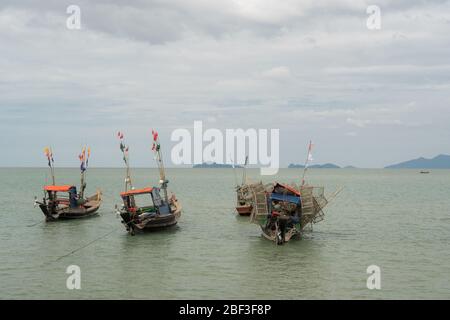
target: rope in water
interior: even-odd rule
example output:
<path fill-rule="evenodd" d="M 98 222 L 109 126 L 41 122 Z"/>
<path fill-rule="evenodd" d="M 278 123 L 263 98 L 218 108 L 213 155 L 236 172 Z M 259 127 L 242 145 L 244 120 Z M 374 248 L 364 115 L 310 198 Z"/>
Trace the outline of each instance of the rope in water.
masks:
<path fill-rule="evenodd" d="M 32 227 L 43 223 L 44 222 L 46 221 L 39 221 L 41 222 L 37 222 L 33 224 L 29 225 L 26 226 L 28 227 Z"/>
<path fill-rule="evenodd" d="M 82 246 L 77 248 L 66 254 L 57 258 L 54 262 L 56 262 L 79 251 L 102 239 L 108 236 L 119 229 L 115 228 L 114 229 L 103 235 L 97 238 Z"/>

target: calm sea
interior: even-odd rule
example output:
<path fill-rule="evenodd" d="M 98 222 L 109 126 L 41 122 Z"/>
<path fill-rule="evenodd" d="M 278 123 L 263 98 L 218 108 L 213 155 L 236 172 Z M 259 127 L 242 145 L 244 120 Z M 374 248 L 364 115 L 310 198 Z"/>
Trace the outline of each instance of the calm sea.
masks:
<path fill-rule="evenodd" d="M 234 191 L 235 177 L 232 169 L 167 169 L 171 189 L 184 205 L 179 227 L 169 231 L 132 236 L 126 233 L 114 211 L 115 204 L 120 202 L 119 194 L 123 187 L 124 171 L 119 169 L 91 169 L 88 173 L 88 193 L 93 193 L 97 187 L 103 189 L 104 201 L 98 217 L 76 221 L 46 223 L 39 209 L 33 207 L 34 196 L 42 196 L 42 187 L 48 174 L 47 169 L 0 169 L 0 299 L 108 299 L 219 299 L 341 299 L 450 298 L 450 170 L 434 170 L 429 174 L 421 174 L 416 170 L 394 170 L 326 169 L 309 171 L 308 180 L 311 184 L 324 185 L 326 193 L 330 194 L 340 186 L 345 188 L 326 210 L 326 218 L 301 240 L 278 246 L 262 238 L 258 226 L 234 214 L 235 195 Z M 156 169 L 140 169 L 133 172 L 136 186 L 152 185 L 159 180 Z M 81 290 L 68 290 L 66 286 L 66 267 L 77 264 L 81 269 Z M 381 270 L 381 290 L 369 290 L 366 286 L 368 265 L 378 265 Z M 277 177 L 261 177 L 267 182 L 274 180 L 286 182 L 298 181 L 301 171 L 294 169 L 282 169 Z M 79 173 L 78 169 L 58 169 L 57 183 L 78 183 Z M 259 171 L 249 170 L 249 177 L 260 180 Z"/>

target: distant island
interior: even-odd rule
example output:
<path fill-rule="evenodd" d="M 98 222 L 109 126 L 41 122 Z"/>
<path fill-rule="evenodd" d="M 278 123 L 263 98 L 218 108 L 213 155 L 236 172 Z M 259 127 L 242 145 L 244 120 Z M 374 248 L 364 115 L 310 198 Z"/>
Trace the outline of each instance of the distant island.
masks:
<path fill-rule="evenodd" d="M 219 164 L 215 162 L 211 163 L 205 163 L 193 165 L 193 168 L 233 168 L 233 166 L 229 164 Z M 235 168 L 242 168 L 242 166 L 236 165 L 235 164 Z"/>
<path fill-rule="evenodd" d="M 342 168 L 334 164 L 330 163 L 326 163 L 326 164 L 318 164 L 307 166 L 310 168 L 327 169 L 337 169 Z M 304 168 L 304 165 L 298 164 L 289 164 L 288 168 Z"/>
<path fill-rule="evenodd" d="M 422 157 L 415 159 L 391 165 L 384 167 L 386 169 L 450 169 L 450 155 L 441 154 L 433 158 L 429 159 Z M 321 169 L 356 169 L 356 167 L 349 165 L 350 166 L 341 167 L 335 164 L 331 163 L 327 163 L 323 164 L 319 164 L 309 165 L 308 168 Z M 233 168 L 232 164 L 225 164 L 213 162 L 211 163 L 205 163 L 193 165 L 193 168 Z M 290 168 L 303 169 L 305 165 L 292 163 L 287 166 Z M 235 165 L 235 168 L 243 168 L 239 165 Z"/>
<path fill-rule="evenodd" d="M 391 165 L 384 167 L 387 169 L 450 169 L 450 155 L 441 154 L 433 158 L 429 159 L 421 157 L 419 158 L 403 162 L 397 164 Z"/>

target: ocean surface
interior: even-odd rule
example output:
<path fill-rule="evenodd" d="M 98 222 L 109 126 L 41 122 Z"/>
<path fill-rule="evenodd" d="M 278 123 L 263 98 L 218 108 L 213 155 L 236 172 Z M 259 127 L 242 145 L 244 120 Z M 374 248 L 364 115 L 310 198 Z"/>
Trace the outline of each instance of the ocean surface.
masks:
<path fill-rule="evenodd" d="M 88 193 L 94 193 L 97 187 L 103 190 L 104 202 L 97 217 L 74 221 L 45 223 L 43 214 L 33 206 L 34 196 L 42 197 L 42 187 L 49 175 L 47 169 L 4 169 L 0 170 L 0 299 L 307 299 L 450 299 L 450 170 L 432 170 L 430 174 L 421 174 L 416 170 L 317 169 L 308 171 L 307 181 L 311 184 L 325 186 L 326 194 L 331 194 L 342 185 L 344 189 L 325 210 L 325 220 L 318 224 L 300 240 L 278 246 L 262 237 L 258 226 L 235 214 L 235 177 L 233 169 L 167 169 L 169 187 L 181 201 L 184 210 L 178 226 L 172 230 L 129 236 L 116 216 L 114 208 L 119 202 L 124 183 L 124 169 L 89 169 L 88 174 Z M 299 181 L 300 169 L 282 169 L 276 177 L 259 177 L 259 170 L 248 170 L 248 176 L 254 180 L 290 182 Z M 154 185 L 159 179 L 156 169 L 138 169 L 133 171 L 135 187 Z M 381 271 L 381 290 L 369 290 L 365 284 L 369 275 L 365 272 L 370 265 L 378 265 Z M 71 264 L 81 268 L 81 290 L 68 290 L 66 269 Z M 75 169 L 57 169 L 57 183 L 79 184 L 79 171 Z"/>

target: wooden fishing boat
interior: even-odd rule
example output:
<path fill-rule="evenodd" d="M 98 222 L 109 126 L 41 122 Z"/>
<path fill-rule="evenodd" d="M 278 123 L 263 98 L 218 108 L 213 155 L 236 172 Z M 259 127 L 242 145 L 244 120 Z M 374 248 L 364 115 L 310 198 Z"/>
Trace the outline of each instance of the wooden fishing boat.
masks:
<path fill-rule="evenodd" d="M 102 193 L 99 191 L 94 195 L 84 199 L 79 197 L 75 186 L 67 185 L 59 186 L 49 185 L 44 187 L 46 195 L 41 202 L 36 200 L 36 203 L 44 214 L 46 218 L 46 221 L 51 221 L 69 219 L 78 219 L 92 216 L 97 214 L 102 201 Z M 61 196 L 60 193 L 67 193 L 67 196 Z"/>
<path fill-rule="evenodd" d="M 248 157 L 246 157 L 244 166 L 243 167 L 243 173 L 242 180 L 241 184 L 236 186 L 236 209 L 237 213 L 241 216 L 250 216 L 253 208 L 252 202 L 252 198 L 251 189 L 248 182 L 246 172 L 246 166 L 248 161 Z M 236 181 L 237 183 L 237 179 L 235 175 Z M 233 164 L 233 168 L 235 167 Z"/>
<path fill-rule="evenodd" d="M 304 229 L 308 226 L 322 221 L 324 217 L 323 209 L 328 202 L 324 195 L 324 188 L 304 185 L 300 187 L 287 185 L 279 183 L 275 183 L 272 185 L 254 185 L 253 189 L 254 199 L 254 209 L 251 216 L 251 221 L 258 224 L 262 231 L 264 237 L 278 244 L 282 244 L 289 241 L 293 238 L 299 237 Z"/>
<path fill-rule="evenodd" d="M 250 216 L 250 215 L 252 211 L 253 206 L 251 205 L 241 205 L 236 207 L 236 210 L 240 216 Z"/>
<path fill-rule="evenodd" d="M 252 198 L 251 189 L 249 184 L 242 184 L 236 188 L 237 198 L 237 203 L 236 210 L 240 216 L 250 216 L 251 213 L 253 208 L 252 202 Z"/>
<path fill-rule="evenodd" d="M 125 182 L 125 191 L 120 194 L 123 202 L 120 208 L 116 206 L 117 214 L 122 218 L 122 222 L 129 234 L 133 235 L 137 232 L 160 230 L 176 225 L 181 215 L 181 206 L 178 200 L 174 194 L 169 195 L 167 188 L 168 182 L 165 176 L 165 171 L 162 159 L 158 133 L 152 132 L 154 141 L 153 145 L 160 175 L 160 187 L 148 187 L 140 189 L 135 189 L 132 184 L 129 163 L 129 148 L 123 143 L 123 132 L 118 134 L 120 141 L 120 148 L 123 154 L 123 159 L 126 165 L 127 170 Z"/>
<path fill-rule="evenodd" d="M 253 196 L 252 203 L 253 207 L 250 220 L 260 226 L 264 237 L 280 245 L 300 236 L 305 228 L 321 221 L 325 218 L 323 210 L 329 202 L 324 195 L 324 187 L 316 187 L 305 184 L 305 176 L 308 162 L 312 160 L 311 152 L 312 144 L 310 141 L 307 158 L 301 184 L 299 186 L 283 184 L 276 182 L 272 184 L 263 185 L 262 183 L 249 185 Z M 342 190 L 337 190 L 332 196 L 333 198 Z"/>
<path fill-rule="evenodd" d="M 176 225 L 181 214 L 181 207 L 174 194 L 166 201 L 161 197 L 160 193 L 161 189 L 157 187 L 149 187 L 147 188 L 130 190 L 122 193 L 123 205 L 119 212 L 120 215 L 127 231 L 132 235 L 140 231 L 146 231 L 162 229 Z M 138 200 L 142 200 L 142 204 L 137 204 Z"/>
<path fill-rule="evenodd" d="M 81 186 L 79 194 L 75 185 L 55 185 L 54 165 L 53 154 L 50 148 L 46 148 L 45 150 L 52 177 L 53 184 L 44 186 L 44 198 L 39 202 L 35 196 L 35 207 L 37 204 L 45 216 L 47 221 L 51 221 L 69 219 L 76 219 L 90 217 L 97 214 L 99 208 L 102 202 L 102 194 L 99 190 L 93 195 L 89 197 L 84 197 L 84 193 L 87 185 L 86 182 L 86 172 L 88 165 L 88 161 L 90 154 L 90 149 L 88 149 L 88 154 L 86 157 L 86 148 L 83 149 L 80 159 L 82 161 L 81 168 Z"/>

